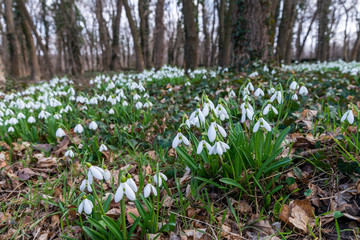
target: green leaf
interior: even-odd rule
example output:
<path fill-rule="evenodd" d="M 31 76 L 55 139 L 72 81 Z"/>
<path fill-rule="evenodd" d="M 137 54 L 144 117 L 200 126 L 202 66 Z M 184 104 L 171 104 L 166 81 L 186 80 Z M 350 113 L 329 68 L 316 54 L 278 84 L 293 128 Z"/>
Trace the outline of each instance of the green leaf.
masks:
<path fill-rule="evenodd" d="M 120 225 L 117 224 L 114 220 L 107 216 L 102 216 L 103 219 L 106 224 L 106 225 L 113 234 L 115 235 L 116 239 L 123 240 L 123 237 L 120 229 Z"/>
<path fill-rule="evenodd" d="M 249 193 L 236 181 L 232 179 L 228 178 L 221 178 L 219 181 L 232 186 L 237 187 L 244 191 L 245 193 L 249 195 Z"/>
<path fill-rule="evenodd" d="M 177 147 L 176 150 L 177 153 L 185 163 L 191 170 L 193 172 L 195 172 L 198 168 L 195 161 L 194 160 L 183 148 L 179 147 Z"/>
<path fill-rule="evenodd" d="M 103 235 L 96 231 L 85 226 L 83 228 L 84 231 L 91 239 L 96 240 L 102 239 L 103 240 L 107 240 L 107 238 L 103 236 Z"/>

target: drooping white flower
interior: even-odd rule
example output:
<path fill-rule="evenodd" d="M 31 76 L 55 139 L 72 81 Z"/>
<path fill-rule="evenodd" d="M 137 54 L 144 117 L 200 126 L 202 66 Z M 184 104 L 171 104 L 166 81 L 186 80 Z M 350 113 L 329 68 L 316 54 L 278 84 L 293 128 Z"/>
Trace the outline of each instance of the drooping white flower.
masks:
<path fill-rule="evenodd" d="M 78 209 L 78 213 L 81 214 L 83 210 L 87 215 L 91 214 L 93 208 L 93 204 L 89 199 L 85 198 L 80 204 Z"/>
<path fill-rule="evenodd" d="M 124 100 L 122 103 L 122 107 L 123 106 L 125 107 L 129 105 L 127 101 Z"/>
<path fill-rule="evenodd" d="M 190 116 L 189 120 L 191 124 L 198 126 L 196 127 L 200 127 L 200 123 L 202 126 L 205 122 L 205 116 L 200 108 L 198 107 Z"/>
<path fill-rule="evenodd" d="M 217 112 L 216 110 L 215 113 L 216 117 L 217 117 L 222 121 L 226 119 L 229 119 L 229 116 L 225 108 L 220 104 L 218 104 L 216 108 Z"/>
<path fill-rule="evenodd" d="M 185 145 L 189 145 L 190 143 L 188 139 L 179 131 L 178 132 L 174 139 L 173 138 L 172 147 L 175 148 L 180 144 L 183 142 Z"/>
<path fill-rule="evenodd" d="M 94 130 L 96 130 L 98 127 L 97 123 L 95 121 L 91 121 L 93 122 L 90 122 L 89 127 L 89 129 Z"/>
<path fill-rule="evenodd" d="M 275 91 L 275 93 L 271 96 L 270 101 L 271 102 L 272 102 L 276 99 L 280 105 L 282 101 L 282 95 L 281 91 Z"/>
<path fill-rule="evenodd" d="M 215 122 L 214 120 L 210 125 L 208 131 L 208 137 L 210 141 L 210 142 L 214 142 L 216 138 L 216 128 L 224 138 L 228 135 L 227 134 L 223 127 Z"/>
<path fill-rule="evenodd" d="M 19 114 L 18 112 L 17 119 L 25 119 L 26 118 L 24 114 L 20 112 Z"/>
<path fill-rule="evenodd" d="M 291 81 L 293 82 L 291 83 L 289 88 L 292 90 L 297 90 L 299 88 L 299 84 L 295 81 Z"/>
<path fill-rule="evenodd" d="M 126 183 L 129 185 L 134 192 L 137 192 L 138 189 L 136 184 L 134 180 L 132 179 L 130 174 L 128 174 L 127 177 Z"/>
<path fill-rule="evenodd" d="M 202 112 L 205 118 L 206 117 L 209 115 L 210 110 L 215 110 L 215 107 L 212 101 L 207 98 L 206 97 L 205 103 L 203 107 Z"/>
<path fill-rule="evenodd" d="M 93 177 L 94 177 L 99 180 L 103 180 L 104 179 L 103 174 L 104 176 L 104 170 L 101 168 L 97 166 L 92 166 L 91 164 L 87 163 L 86 165 L 89 167 L 88 172 L 88 180 L 91 185 L 93 181 Z"/>
<path fill-rule="evenodd" d="M 229 93 L 229 97 L 236 97 L 236 96 L 235 92 L 231 89 Z"/>
<path fill-rule="evenodd" d="M 105 144 L 101 144 L 99 148 L 99 152 L 101 152 L 106 151 L 104 152 L 108 151 L 108 149 L 106 145 Z"/>
<path fill-rule="evenodd" d="M 52 115 L 48 112 L 43 110 L 39 113 L 38 118 L 41 119 L 46 119 L 50 116 Z"/>
<path fill-rule="evenodd" d="M 187 86 L 191 86 L 191 84 L 188 80 L 187 83 L 186 81 L 184 85 Z"/>
<path fill-rule="evenodd" d="M 105 181 L 107 181 L 111 179 L 111 174 L 109 170 L 104 166 L 103 169 L 104 170 L 103 175 Z"/>
<path fill-rule="evenodd" d="M 64 156 L 72 158 L 75 156 L 74 152 L 70 149 L 71 150 L 67 150 L 64 155 Z"/>
<path fill-rule="evenodd" d="M 225 143 L 220 141 L 216 141 L 216 142 L 209 152 L 209 155 L 213 155 L 218 154 L 220 156 L 229 149 L 231 148 Z"/>
<path fill-rule="evenodd" d="M 258 121 L 255 124 L 253 130 L 253 132 L 257 132 L 258 131 L 260 127 L 264 129 L 264 130 L 271 131 L 271 127 L 261 116 Z"/>
<path fill-rule="evenodd" d="M 77 133 L 81 134 L 84 130 L 81 124 L 77 124 L 74 129 L 74 132 Z"/>
<path fill-rule="evenodd" d="M 8 132 L 15 132 L 15 130 L 12 126 L 8 128 Z"/>
<path fill-rule="evenodd" d="M 34 117 L 32 116 L 30 116 L 27 121 L 29 123 L 35 123 L 36 121 Z"/>
<path fill-rule="evenodd" d="M 137 94 L 136 93 L 133 97 L 133 100 L 136 101 L 140 99 L 142 99 L 140 98 L 142 97 Z"/>
<path fill-rule="evenodd" d="M 303 85 L 302 85 L 299 90 L 299 94 L 303 96 L 306 96 L 308 93 L 308 89 Z"/>
<path fill-rule="evenodd" d="M 66 134 L 62 128 L 58 128 L 56 132 L 56 137 L 59 137 L 60 138 L 66 135 Z"/>
<path fill-rule="evenodd" d="M 251 122 L 252 120 L 254 115 L 254 111 L 252 106 L 249 104 L 245 105 L 241 105 L 242 115 L 241 119 L 241 123 L 244 123 L 246 120 L 246 116 Z"/>
<path fill-rule="evenodd" d="M 140 102 L 137 102 L 135 106 L 137 109 L 141 109 L 143 106 L 144 105 Z"/>
<path fill-rule="evenodd" d="M 207 148 L 209 152 L 211 149 L 211 145 L 204 140 L 206 139 L 202 139 L 199 143 L 197 149 L 197 154 L 201 154 L 201 153 L 205 147 L 206 148 Z"/>
<path fill-rule="evenodd" d="M 291 100 L 297 101 L 298 100 L 298 96 L 295 92 L 291 97 Z"/>
<path fill-rule="evenodd" d="M 353 124 L 354 120 L 354 115 L 352 110 L 348 110 L 348 112 L 347 110 L 343 116 L 342 115 L 341 122 L 344 122 L 346 120 L 351 124 Z"/>
<path fill-rule="evenodd" d="M 108 113 L 110 114 L 114 114 L 115 113 L 113 109 L 110 109 Z"/>
<path fill-rule="evenodd" d="M 15 118 L 13 117 L 9 119 L 8 123 L 11 125 L 16 125 L 19 121 Z"/>
<path fill-rule="evenodd" d="M 278 112 L 277 109 L 274 107 L 270 104 L 270 103 L 266 105 L 263 111 L 263 115 L 267 115 L 271 109 L 272 112 L 273 111 L 277 116 Z"/>
<path fill-rule="evenodd" d="M 250 91 L 254 91 L 254 87 L 251 82 L 248 82 L 248 83 L 245 88 L 247 90 L 251 89 L 250 90 Z"/>
<path fill-rule="evenodd" d="M 88 192 L 92 192 L 91 183 L 90 185 L 87 179 L 84 179 L 81 184 L 80 187 L 80 189 L 83 193 L 85 190 L 86 187 L 88 191 Z"/>
<path fill-rule="evenodd" d="M 257 88 L 255 92 L 254 91 L 254 96 L 259 97 L 263 97 L 265 95 L 262 89 L 261 88 Z"/>
<path fill-rule="evenodd" d="M 162 184 L 162 180 L 164 180 L 166 182 L 168 179 L 165 174 L 164 174 L 160 172 L 156 174 L 155 174 L 153 178 L 155 183 L 158 184 L 158 185 L 160 188 Z"/>
<path fill-rule="evenodd" d="M 157 192 L 156 187 L 154 187 L 151 183 L 150 181 L 145 187 L 144 190 L 144 197 L 147 198 L 150 196 L 150 195 L 152 191 L 154 195 L 157 196 Z"/>
<path fill-rule="evenodd" d="M 134 190 L 127 184 L 127 178 L 124 176 L 121 177 L 121 182 L 115 194 L 115 202 L 120 202 L 125 194 L 129 200 L 135 201 L 136 197 Z"/>

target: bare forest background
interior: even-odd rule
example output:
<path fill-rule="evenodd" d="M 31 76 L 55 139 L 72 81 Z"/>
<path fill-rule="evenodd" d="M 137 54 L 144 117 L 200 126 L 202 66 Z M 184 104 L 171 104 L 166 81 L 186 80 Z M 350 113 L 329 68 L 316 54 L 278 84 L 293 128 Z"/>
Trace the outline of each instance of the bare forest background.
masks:
<path fill-rule="evenodd" d="M 34 81 L 47 78 L 57 74 L 67 74 L 78 75 L 86 72 L 135 70 L 140 71 L 153 68 L 159 69 L 164 65 L 170 65 L 193 69 L 199 67 L 211 67 L 224 66 L 239 69 L 247 66 L 254 61 L 261 61 L 276 64 L 307 60 L 318 61 L 328 61 L 338 59 L 346 61 L 360 60 L 360 8 L 358 0 L 168 0 L 1 0 L 0 5 L 0 79 L 6 76 L 17 78 L 27 78 Z"/>

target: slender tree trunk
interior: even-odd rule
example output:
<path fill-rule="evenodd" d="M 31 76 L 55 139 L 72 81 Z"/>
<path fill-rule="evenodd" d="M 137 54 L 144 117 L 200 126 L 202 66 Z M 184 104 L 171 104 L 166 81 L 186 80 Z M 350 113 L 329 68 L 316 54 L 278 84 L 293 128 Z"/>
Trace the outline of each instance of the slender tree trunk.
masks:
<path fill-rule="evenodd" d="M 182 0 L 183 6 L 182 10 L 183 12 L 184 19 L 185 37 L 185 47 L 184 51 L 185 56 L 184 61 L 185 59 L 185 69 L 194 69 L 198 67 L 198 37 L 197 28 L 195 22 L 194 6 L 193 1 L 186 0 Z"/>
<path fill-rule="evenodd" d="M 280 25 L 279 27 L 279 31 L 276 51 L 277 53 L 278 61 L 286 60 L 286 64 L 290 63 L 291 57 L 290 57 L 286 55 L 290 53 L 287 51 L 289 44 L 288 46 L 289 41 L 291 47 L 293 27 L 295 20 L 296 13 L 297 0 L 287 0 L 289 1 L 284 1 L 283 12 Z"/>
<path fill-rule="evenodd" d="M 27 46 L 28 50 L 29 48 L 30 56 L 31 76 L 33 81 L 37 82 L 40 81 L 41 77 L 41 73 L 40 69 L 36 52 L 36 48 L 34 42 L 30 27 L 26 19 L 24 17 L 22 20 L 23 30 L 25 35 Z"/>
<path fill-rule="evenodd" d="M 303 43 L 299 45 L 299 49 L 297 49 L 297 59 L 299 60 L 303 51 L 306 41 L 311 31 L 313 23 L 314 23 L 317 17 L 317 15 L 319 11 L 317 10 L 316 10 L 311 20 L 307 33 L 306 33 L 304 38 L 302 42 Z"/>
<path fill-rule="evenodd" d="M 149 0 L 141 0 L 138 5 L 138 9 L 140 20 L 140 40 L 143 57 L 146 68 L 151 68 L 152 64 L 150 50 L 150 46 L 149 42 L 150 38 L 149 17 L 150 12 L 149 7 Z"/>
<path fill-rule="evenodd" d="M 122 8 L 122 0 L 117 0 L 116 14 L 115 18 L 113 22 L 113 32 L 112 51 L 112 55 L 111 59 L 110 68 L 112 70 L 116 70 L 120 68 L 121 67 L 120 56 L 120 33 L 119 35 L 120 28 L 120 24 Z"/>
<path fill-rule="evenodd" d="M 27 10 L 25 5 L 24 0 L 16 0 L 18 5 L 19 10 L 22 14 L 23 17 L 26 18 L 27 21 L 31 29 L 37 40 L 37 43 L 40 47 L 43 52 L 46 63 L 46 65 L 50 74 L 53 75 L 53 70 L 51 61 L 49 57 L 47 48 L 45 46 L 42 42 L 42 40 L 40 36 L 38 35 L 36 27 L 33 22 L 31 17 Z M 10 0 L 5 0 L 8 1 Z"/>
<path fill-rule="evenodd" d="M 230 64 L 230 60 L 231 40 L 232 24 L 233 8 L 234 0 L 221 0 L 219 10 L 219 53 L 218 62 L 220 66 L 229 66 Z"/>
<path fill-rule="evenodd" d="M 206 11 L 205 1 L 203 0 L 202 2 L 202 6 L 203 24 L 204 41 L 204 45 L 203 52 L 204 52 L 203 59 L 203 63 L 205 67 L 209 67 L 210 59 L 210 40 L 208 28 L 209 16 L 207 10 Z"/>
<path fill-rule="evenodd" d="M 97 21 L 98 21 L 98 27 L 99 31 L 100 43 L 102 51 L 102 62 L 103 70 L 110 70 L 111 52 L 110 35 L 102 12 L 103 10 L 103 4 L 102 0 L 96 0 L 96 9 L 95 9 Z"/>
<path fill-rule="evenodd" d="M 331 4 L 331 0 L 318 0 L 317 2 L 317 6 L 319 13 L 319 20 L 318 18 L 319 24 L 318 31 L 317 50 L 317 54 L 316 55 L 318 60 L 322 61 L 326 61 L 329 50 L 330 35 L 329 30 L 328 23 L 329 25 L 329 9 Z"/>
<path fill-rule="evenodd" d="M 139 36 L 134 20 L 132 16 L 131 10 L 129 5 L 128 0 L 123 0 L 123 5 L 124 3 L 125 10 L 129 24 L 131 32 L 133 39 L 135 52 L 136 58 L 136 67 L 137 71 L 142 72 L 144 69 L 144 61 L 141 46 Z"/>
<path fill-rule="evenodd" d="M 12 0 L 4 0 L 5 10 L 5 16 L 7 32 L 7 38 L 9 46 L 10 57 L 11 67 L 11 73 L 12 73 L 14 77 L 24 77 L 25 73 L 23 69 L 23 65 L 21 52 L 21 48 L 20 43 L 15 31 L 14 20 L 12 6 Z"/>
<path fill-rule="evenodd" d="M 164 14 L 164 4 L 165 0 L 158 0 L 156 5 L 155 26 L 154 35 L 155 33 L 154 51 L 155 67 L 156 69 L 160 69 L 164 64 L 165 44 L 164 34 L 165 32 L 165 27 L 163 22 Z"/>
<path fill-rule="evenodd" d="M 210 61 L 211 66 L 215 66 L 215 58 L 217 46 L 216 45 L 216 39 L 214 39 L 215 30 L 216 16 L 215 18 L 217 6 L 217 1 L 214 1 L 214 4 L 213 9 L 214 9 L 212 25 L 211 32 L 211 63 Z M 218 33 L 217 37 L 217 39 L 219 35 Z"/>
<path fill-rule="evenodd" d="M 2 60 L 2 58 L 0 55 L 0 91 L 4 91 L 6 86 L 5 70 Z"/>
<path fill-rule="evenodd" d="M 356 60 L 356 56 L 358 52 L 359 46 L 360 48 L 360 20 L 356 20 L 358 21 L 358 25 L 357 36 L 356 40 L 354 44 L 354 46 L 351 52 L 351 61 L 352 61 Z"/>

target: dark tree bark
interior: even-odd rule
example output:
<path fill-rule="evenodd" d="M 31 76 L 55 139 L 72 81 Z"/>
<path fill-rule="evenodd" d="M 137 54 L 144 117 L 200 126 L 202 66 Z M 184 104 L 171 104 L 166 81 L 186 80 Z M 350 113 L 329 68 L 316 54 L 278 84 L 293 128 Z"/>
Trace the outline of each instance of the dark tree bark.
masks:
<path fill-rule="evenodd" d="M 144 58 L 144 62 L 146 66 L 146 68 L 151 68 L 152 65 L 150 47 L 149 41 L 150 43 L 150 38 L 149 17 L 150 12 L 149 7 L 149 0 L 140 0 L 139 3 L 138 8 L 140 20 L 140 37 L 142 53 Z"/>
<path fill-rule="evenodd" d="M 216 51 L 217 47 L 216 43 L 219 35 L 216 36 L 216 39 L 214 39 L 215 29 L 216 17 L 217 3 L 218 5 L 217 1 L 214 1 L 213 10 L 214 8 L 213 17 L 211 33 L 211 59 L 210 64 L 211 66 L 215 66 L 216 61 L 215 60 Z"/>
<path fill-rule="evenodd" d="M 184 18 L 185 40 L 185 46 L 184 50 L 185 58 L 184 56 L 185 64 L 185 69 L 194 69 L 198 67 L 198 37 L 197 28 L 195 22 L 194 6 L 193 1 L 186 0 L 182 0 L 183 6 L 182 10 Z"/>
<path fill-rule="evenodd" d="M 45 46 L 42 42 L 42 40 L 38 33 L 37 32 L 36 26 L 35 26 L 29 13 L 27 9 L 26 8 L 24 0 L 16 0 L 18 5 L 19 10 L 27 21 L 33 33 L 37 40 L 37 43 L 40 47 L 44 55 L 44 57 L 48 71 L 49 71 L 50 75 L 53 75 L 53 70 L 51 61 L 49 57 L 47 48 Z"/>
<path fill-rule="evenodd" d="M 357 37 L 355 41 L 354 46 L 351 52 L 351 61 L 352 61 L 356 60 L 356 56 L 357 56 L 360 45 L 360 19 L 357 20 L 358 28 L 357 33 Z"/>
<path fill-rule="evenodd" d="M 14 77 L 24 77 L 25 75 L 22 58 L 21 49 L 20 43 L 17 35 L 15 31 L 14 20 L 12 6 L 13 3 L 12 0 L 6 0 L 4 1 L 5 9 L 5 14 L 7 38 L 9 46 L 10 57 L 11 67 L 11 73 L 12 73 Z"/>
<path fill-rule="evenodd" d="M 30 59 L 31 77 L 34 82 L 40 81 L 41 77 L 41 73 L 40 69 L 36 52 L 36 46 L 35 46 L 31 30 L 29 24 L 25 18 L 22 18 L 22 25 L 24 33 L 26 39 L 27 47 L 29 50 L 30 55 Z"/>
<path fill-rule="evenodd" d="M 230 64 L 230 60 L 231 40 L 232 22 L 233 8 L 233 4 L 234 0 L 221 0 L 219 10 L 219 53 L 218 62 L 220 66 L 229 66 Z"/>
<path fill-rule="evenodd" d="M 164 14 L 164 4 L 165 0 L 158 0 L 156 5 L 155 26 L 154 35 L 155 33 L 154 52 L 155 68 L 157 69 L 161 68 L 164 64 L 165 44 L 164 34 L 165 32 L 165 27 L 163 22 Z"/>
<path fill-rule="evenodd" d="M 48 20 L 47 21 L 48 11 L 48 7 L 46 3 L 46 0 L 41 0 L 41 7 L 42 11 L 41 12 L 41 19 L 44 26 L 45 34 L 45 47 L 47 50 L 48 52 L 49 48 L 49 44 L 50 36 L 49 32 L 50 24 Z"/>
<path fill-rule="evenodd" d="M 244 67 L 248 65 L 253 61 L 257 60 L 261 60 L 266 62 L 269 58 L 269 35 L 268 33 L 269 27 L 266 20 L 267 20 L 271 13 L 271 1 L 253 0 L 237 0 L 235 7 L 235 15 L 233 37 L 234 59 L 233 64 L 238 68 Z"/>
<path fill-rule="evenodd" d="M 2 58 L 0 55 L 0 90 L 3 91 L 5 90 L 6 85 L 5 70 L 2 60 Z"/>
<path fill-rule="evenodd" d="M 134 21 L 128 1 L 129 0 L 123 0 L 123 2 L 125 10 L 129 24 L 131 32 L 133 39 L 135 52 L 136 58 L 136 67 L 137 71 L 142 72 L 144 69 L 144 60 L 141 47 L 140 41 L 139 34 Z"/>
<path fill-rule="evenodd" d="M 112 51 L 112 55 L 111 59 L 110 68 L 112 70 L 116 70 L 120 68 L 121 67 L 120 56 L 120 24 L 122 8 L 122 0 L 117 0 L 116 14 L 113 23 L 113 32 Z"/>
<path fill-rule="evenodd" d="M 316 53 L 317 52 L 316 56 L 318 60 L 323 61 L 325 61 L 329 58 L 327 58 L 330 46 L 329 44 L 330 42 L 330 34 L 328 25 L 329 23 L 329 14 L 330 10 L 329 9 L 331 4 L 331 0 L 318 0 L 317 3 L 317 7 L 319 14 L 318 22 L 319 22 L 318 32 L 317 49 Z"/>
<path fill-rule="evenodd" d="M 281 17 L 281 22 L 279 27 L 279 31 L 276 51 L 278 60 L 279 62 L 285 59 L 285 63 L 288 64 L 291 62 L 291 56 L 290 51 L 292 39 L 293 27 L 295 22 L 296 12 L 297 0 L 287 0 L 289 1 L 284 1 L 282 19 Z"/>
<path fill-rule="evenodd" d="M 203 58 L 203 63 L 205 67 L 209 67 L 210 59 L 210 38 L 208 28 L 209 17 L 205 4 L 205 0 L 203 0 L 202 3 L 202 10 L 203 28 L 204 37 Z"/>
<path fill-rule="evenodd" d="M 96 0 L 96 6 L 95 10 L 96 16 L 98 23 L 99 35 L 100 39 L 100 43 L 102 50 L 102 62 L 103 70 L 110 70 L 111 50 L 110 35 L 102 12 L 103 10 L 103 1 L 101 0 Z"/>

